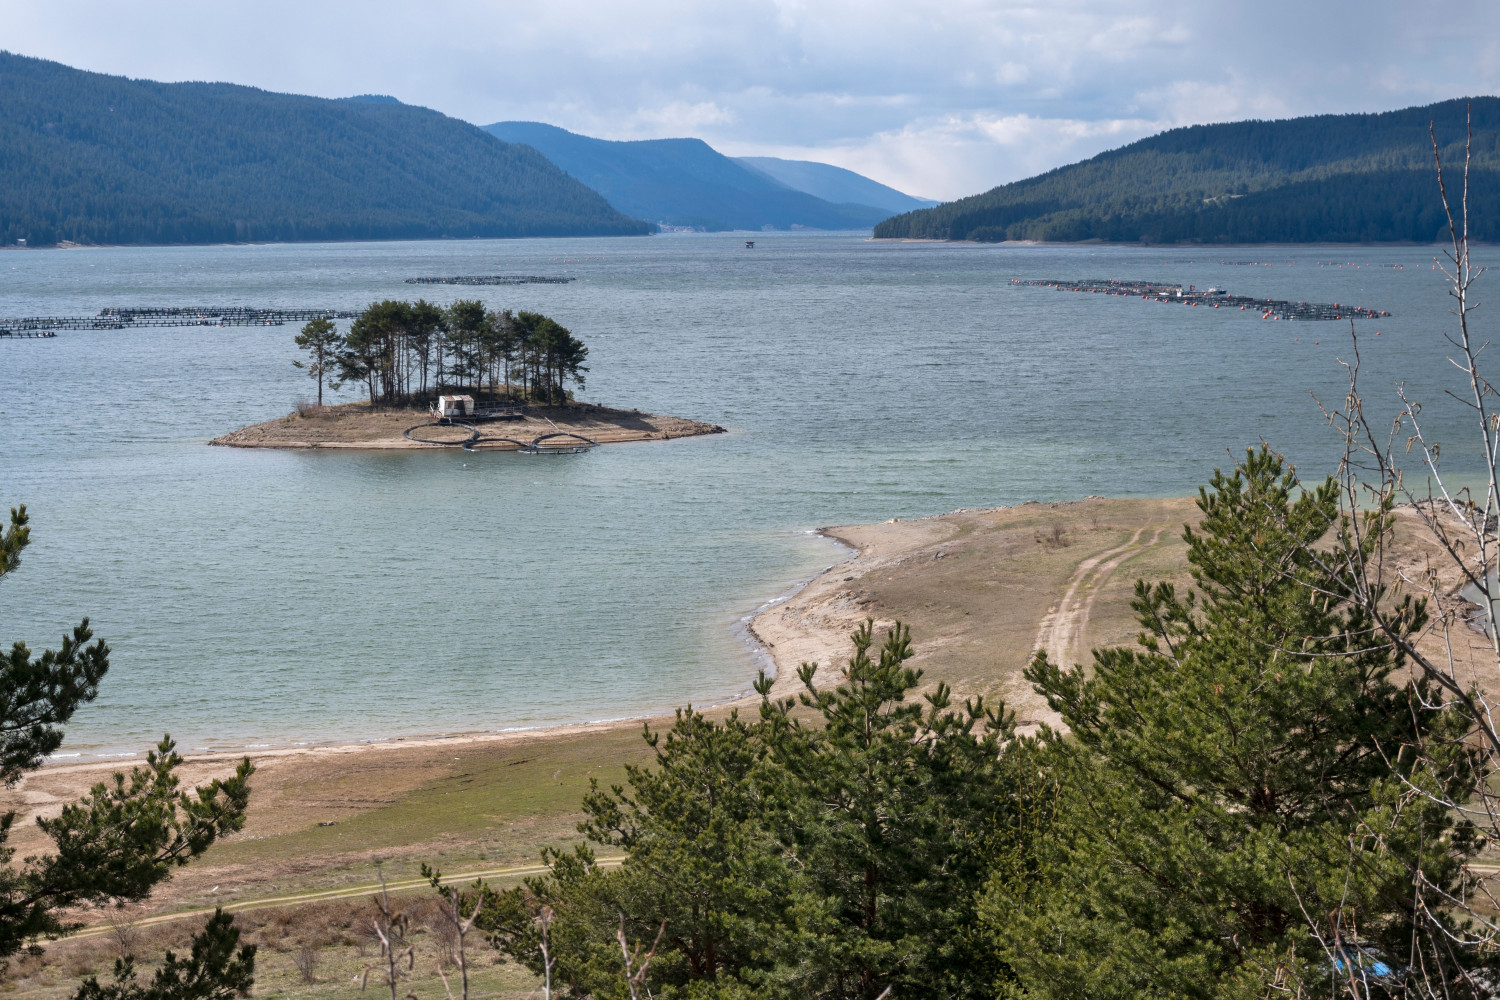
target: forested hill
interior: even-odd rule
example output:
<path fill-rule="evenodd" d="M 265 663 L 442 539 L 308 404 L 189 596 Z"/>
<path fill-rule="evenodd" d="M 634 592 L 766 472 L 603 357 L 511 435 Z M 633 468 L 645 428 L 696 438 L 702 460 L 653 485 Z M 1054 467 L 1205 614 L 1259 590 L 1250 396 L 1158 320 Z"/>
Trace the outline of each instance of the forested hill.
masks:
<path fill-rule="evenodd" d="M 861 204 L 836 204 L 788 186 L 764 172 L 744 165 L 695 138 L 619 141 L 597 139 L 538 122 L 498 122 L 485 128 L 504 141 L 531 145 L 559 167 L 601 193 L 620 211 L 654 222 L 712 230 L 809 228 L 831 230 L 865 229 L 888 215 L 889 210 Z"/>
<path fill-rule="evenodd" d="M 113 244 L 643 234 L 652 227 L 626 216 L 530 148 L 505 144 L 475 126 L 388 99 L 342 101 L 273 93 L 234 85 L 140 81 L 76 70 L 57 63 L 0 52 L 0 242 L 42 245 L 66 241 Z"/>
<path fill-rule="evenodd" d="M 1174 129 L 1078 163 L 960 200 L 888 219 L 875 228 L 875 237 L 996 241 L 1007 240 L 1161 242 L 1430 242 L 1446 231 L 1436 183 L 1428 125 L 1434 121 L 1447 163 L 1461 169 L 1467 98 L 1380 114 L 1329 115 L 1277 121 L 1251 121 Z M 1474 135 L 1470 225 L 1474 238 L 1500 240 L 1500 97 L 1472 98 Z"/>

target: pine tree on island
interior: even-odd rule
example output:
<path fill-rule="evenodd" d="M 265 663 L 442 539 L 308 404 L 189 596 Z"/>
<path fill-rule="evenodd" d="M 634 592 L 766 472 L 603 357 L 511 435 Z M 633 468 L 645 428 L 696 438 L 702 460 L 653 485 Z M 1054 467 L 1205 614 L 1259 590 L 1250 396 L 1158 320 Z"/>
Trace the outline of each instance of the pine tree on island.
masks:
<path fill-rule="evenodd" d="M 318 400 L 321 407 L 325 380 L 334 389 L 347 382 L 365 385 L 367 399 L 373 406 L 399 406 L 424 403 L 447 391 L 548 405 L 566 405 L 572 390 L 582 390 L 586 384 L 588 347 L 554 319 L 536 312 L 491 311 L 479 300 L 459 300 L 444 308 L 422 300 L 413 303 L 385 299 L 366 308 L 342 335 L 330 320 L 318 319 L 308 323 L 296 337 L 296 345 L 307 353 L 306 359 L 293 362 L 318 381 Z"/>
<path fill-rule="evenodd" d="M 336 371 L 335 356 L 340 339 L 333 321 L 325 317 L 318 317 L 308 322 L 294 340 L 296 345 L 309 353 L 308 361 L 293 361 L 294 366 L 306 370 L 317 383 L 317 406 L 323 407 L 323 391 L 325 380 Z M 339 383 L 329 379 L 330 388 L 339 389 Z"/>

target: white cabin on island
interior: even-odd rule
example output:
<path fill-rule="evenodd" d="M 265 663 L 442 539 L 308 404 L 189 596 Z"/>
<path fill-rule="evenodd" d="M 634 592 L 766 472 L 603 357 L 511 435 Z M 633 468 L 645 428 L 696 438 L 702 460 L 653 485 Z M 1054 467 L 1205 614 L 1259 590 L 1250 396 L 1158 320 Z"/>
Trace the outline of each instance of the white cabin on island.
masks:
<path fill-rule="evenodd" d="M 473 397 L 469 395 L 441 395 L 438 401 L 438 416 L 442 419 L 452 419 L 458 417 L 471 416 L 475 414 L 475 403 Z"/>

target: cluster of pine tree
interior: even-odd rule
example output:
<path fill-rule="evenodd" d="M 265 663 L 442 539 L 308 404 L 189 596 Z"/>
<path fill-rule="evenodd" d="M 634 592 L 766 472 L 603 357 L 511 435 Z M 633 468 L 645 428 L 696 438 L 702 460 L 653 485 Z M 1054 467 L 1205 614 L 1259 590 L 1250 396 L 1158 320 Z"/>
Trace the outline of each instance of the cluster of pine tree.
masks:
<path fill-rule="evenodd" d="M 1434 802 L 1468 785 L 1462 721 L 1434 704 L 1357 609 L 1338 599 L 1311 552 L 1339 521 L 1333 482 L 1302 487 L 1277 456 L 1262 449 L 1201 493 L 1202 527 L 1186 532 L 1196 592 L 1139 583 L 1134 604 L 1143 631 L 1137 647 L 1099 650 L 1092 668 L 1065 668 L 1038 654 L 1027 674 L 1068 727 L 1020 738 L 1009 713 L 974 700 L 956 708 L 946 687 L 923 691 L 908 632 L 898 625 L 880 639 L 869 624 L 854 635 L 854 655 L 830 686 L 804 664 L 799 699 L 776 699 L 762 676 L 759 718 L 715 720 L 685 708 L 667 733 L 646 732 L 656 764 L 629 770 L 626 784 L 592 790 L 581 829 L 593 845 L 626 853 L 620 868 L 600 866 L 590 845 L 549 853 L 550 875 L 504 893 L 487 892 L 479 920 L 495 945 L 570 996 L 687 998 L 1235 997 L 1331 995 L 1351 973 L 1376 986 L 1359 995 L 1399 995 L 1408 972 L 1431 957 L 1422 930 L 1455 931 L 1444 894 L 1458 895 L 1459 864 L 1479 847 L 1468 823 Z M 1407 627 L 1420 628 L 1425 610 L 1410 600 L 1402 605 Z M 1411 754 L 1416 744 L 1455 746 L 1452 756 Z"/>
<path fill-rule="evenodd" d="M 567 401 L 569 383 L 581 390 L 586 382 L 588 347 L 552 318 L 533 312 L 490 311 L 480 300 L 460 300 L 443 309 L 422 299 L 414 303 L 385 299 L 366 308 L 344 333 L 329 319 L 310 320 L 295 340 L 308 354 L 307 362 L 293 362 L 317 380 L 319 406 L 325 381 L 336 388 L 346 382 L 363 384 L 372 404 L 393 405 L 425 400 L 450 389 L 556 405 Z"/>

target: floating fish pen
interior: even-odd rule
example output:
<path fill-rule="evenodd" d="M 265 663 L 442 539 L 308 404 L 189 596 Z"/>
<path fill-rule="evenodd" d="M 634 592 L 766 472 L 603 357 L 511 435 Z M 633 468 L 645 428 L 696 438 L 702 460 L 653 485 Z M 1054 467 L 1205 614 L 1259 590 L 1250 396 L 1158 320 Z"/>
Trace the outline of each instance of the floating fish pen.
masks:
<path fill-rule="evenodd" d="M 548 284 L 564 284 L 577 280 L 572 277 L 557 277 L 526 275 L 480 275 L 476 276 L 418 277 L 405 279 L 406 284 L 468 285 L 473 286 L 499 285 Z"/>
<path fill-rule="evenodd" d="M 135 328 L 210 326 L 273 326 L 306 322 L 315 318 L 350 319 L 357 317 L 356 312 L 321 309 L 266 309 L 238 306 L 187 306 L 183 307 L 108 307 L 93 316 L 53 316 L 0 319 L 0 337 L 49 336 L 58 330 L 79 331 L 117 330 Z"/>
<path fill-rule="evenodd" d="M 1270 260 L 1258 259 L 1196 258 L 1194 259 L 1164 259 L 1163 263 L 1182 265 L 1215 264 L 1223 266 L 1242 266 L 1265 267 L 1296 266 L 1297 260 L 1290 258 Z M 1401 263 L 1383 262 L 1353 262 L 1313 261 L 1310 266 L 1314 265 L 1323 268 L 1380 269 L 1405 270 L 1405 265 Z"/>
<path fill-rule="evenodd" d="M 351 319 L 358 317 L 357 312 L 320 309 L 289 309 L 273 308 L 267 309 L 239 306 L 214 307 L 210 306 L 184 307 L 109 307 L 100 311 L 100 317 L 119 317 L 129 323 L 138 324 L 163 320 L 216 321 L 230 325 L 258 325 L 262 323 L 278 325 L 290 322 L 305 322 L 316 318 Z"/>
<path fill-rule="evenodd" d="M 1056 290 L 1092 294 L 1103 294 L 1136 298 L 1163 303 L 1172 303 L 1195 307 L 1222 308 L 1260 311 L 1263 319 L 1314 320 L 1374 319 L 1389 316 L 1390 312 L 1336 303 L 1309 303 L 1231 295 L 1227 291 L 1213 288 L 1201 292 L 1192 286 L 1152 282 L 1099 279 L 1065 281 L 1012 279 L 1012 284 L 1052 288 Z"/>

